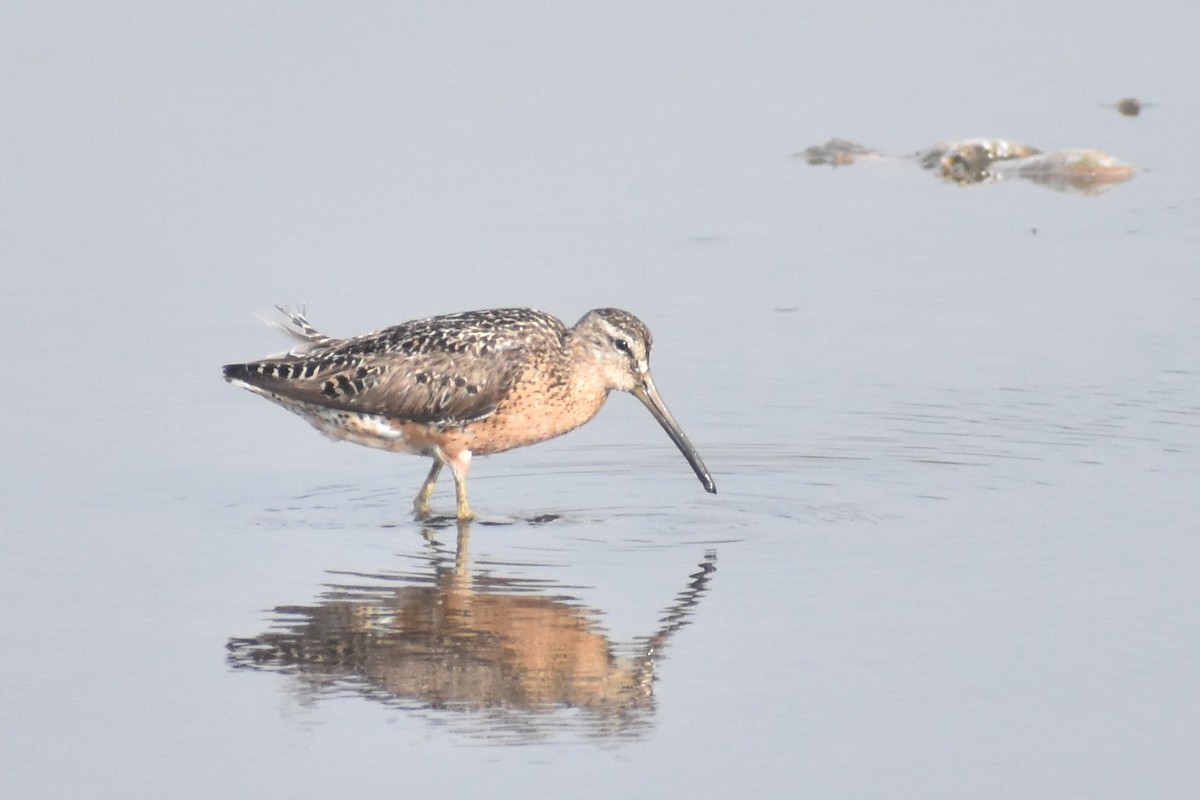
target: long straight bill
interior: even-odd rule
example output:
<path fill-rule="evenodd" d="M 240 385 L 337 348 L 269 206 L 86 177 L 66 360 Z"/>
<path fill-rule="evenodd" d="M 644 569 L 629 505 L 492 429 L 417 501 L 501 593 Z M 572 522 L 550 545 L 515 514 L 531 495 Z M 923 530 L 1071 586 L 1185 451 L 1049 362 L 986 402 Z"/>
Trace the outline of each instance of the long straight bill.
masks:
<path fill-rule="evenodd" d="M 715 484 L 704 463 L 665 405 L 658 392 L 648 371 L 642 374 L 642 384 L 631 391 L 649 410 L 684 456 L 707 491 L 716 494 Z"/>

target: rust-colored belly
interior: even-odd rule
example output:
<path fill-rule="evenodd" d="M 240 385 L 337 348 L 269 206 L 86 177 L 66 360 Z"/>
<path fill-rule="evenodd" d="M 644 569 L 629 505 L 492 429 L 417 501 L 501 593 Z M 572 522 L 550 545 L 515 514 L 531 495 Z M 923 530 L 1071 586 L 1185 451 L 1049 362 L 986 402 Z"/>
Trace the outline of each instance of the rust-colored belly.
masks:
<path fill-rule="evenodd" d="M 544 441 L 571 431 L 593 418 L 602 406 L 607 396 L 607 391 L 587 393 L 560 391 L 539 391 L 534 387 L 518 384 L 493 415 L 459 428 L 448 429 L 441 434 L 443 448 L 450 453 L 465 449 L 477 454 L 491 454 Z"/>

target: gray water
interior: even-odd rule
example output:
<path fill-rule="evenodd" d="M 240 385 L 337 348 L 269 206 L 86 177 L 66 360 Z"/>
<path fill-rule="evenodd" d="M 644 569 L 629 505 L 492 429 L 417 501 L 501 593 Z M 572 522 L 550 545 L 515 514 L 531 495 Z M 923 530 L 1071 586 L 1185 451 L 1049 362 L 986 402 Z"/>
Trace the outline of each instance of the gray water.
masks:
<path fill-rule="evenodd" d="M 512 797 L 1197 797 L 1200 658 L 1200 178 L 1190 137 L 1200 124 L 1193 6 L 1008 4 L 989 13 L 975 6 L 605 4 L 605 8 L 98 4 L 15 4 L 0 27 L 2 320 L 7 386 L 1 402 L 3 797 L 320 797 L 374 794 Z M 284 348 L 254 317 L 277 303 L 302 304 L 323 331 L 346 336 L 432 313 L 504 305 L 535 305 L 572 322 L 592 306 L 627 307 L 654 330 L 656 383 L 715 476 L 720 494 L 708 496 L 657 425 L 633 398 L 616 395 L 592 424 L 552 442 L 474 462 L 471 500 L 489 524 L 420 526 L 408 511 L 426 462 L 326 441 L 296 417 L 221 382 L 219 366 Z M 1005 137 L 1046 150 L 1094 147 L 1142 169 L 1132 180 L 1090 197 L 1019 181 L 953 186 L 901 157 L 829 169 L 792 156 L 837 135 L 900 157 L 957 137 Z M 1138 118 L 1121 117 L 1109 104 L 1133 94 L 1148 104 Z M 445 485 L 434 509 L 453 508 Z"/>

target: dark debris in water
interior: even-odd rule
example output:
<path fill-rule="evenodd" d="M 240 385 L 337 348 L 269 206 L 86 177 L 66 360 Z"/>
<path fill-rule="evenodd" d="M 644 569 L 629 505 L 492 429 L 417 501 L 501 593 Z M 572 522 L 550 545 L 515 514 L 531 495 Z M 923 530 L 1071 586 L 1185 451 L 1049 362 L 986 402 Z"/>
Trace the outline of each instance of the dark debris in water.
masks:
<path fill-rule="evenodd" d="M 1139 99 L 1134 97 L 1127 97 L 1118 101 L 1115 105 L 1116 110 L 1122 115 L 1127 116 L 1136 116 L 1140 115 L 1143 105 Z"/>
<path fill-rule="evenodd" d="M 879 152 L 847 140 L 834 137 L 824 144 L 812 146 L 793 156 L 797 158 L 803 158 L 811 165 L 847 166 L 865 158 L 883 158 Z"/>
<path fill-rule="evenodd" d="M 1030 158 L 1041 155 L 1041 151 L 1031 146 L 999 139 L 978 138 L 937 144 L 932 148 L 917 154 L 917 159 L 923 168 L 937 170 L 944 178 L 957 183 L 977 183 L 990 180 L 992 167 L 999 162 Z"/>
<path fill-rule="evenodd" d="M 562 519 L 562 515 L 550 513 L 545 513 L 526 517 L 507 517 L 478 518 L 464 524 L 471 526 L 485 526 L 490 527 L 509 526 L 521 523 L 536 525 L 546 524 Z M 457 528 L 462 528 L 464 523 L 451 515 L 434 515 L 420 521 L 421 525 L 426 528 L 439 530 Z M 392 524 L 388 524 L 383 527 L 397 527 Z"/>
<path fill-rule="evenodd" d="M 925 169 L 937 172 L 945 181 L 961 185 L 969 185 L 1019 178 L 1053 189 L 1090 195 L 1097 194 L 1132 178 L 1138 170 L 1102 151 L 1091 149 L 1065 149 L 1046 153 L 1029 145 L 998 138 L 970 138 L 939 143 L 910 157 Z M 845 139 L 834 138 L 822 145 L 812 146 L 796 156 L 805 158 L 810 165 L 845 166 L 866 158 L 885 158 L 879 152 Z"/>

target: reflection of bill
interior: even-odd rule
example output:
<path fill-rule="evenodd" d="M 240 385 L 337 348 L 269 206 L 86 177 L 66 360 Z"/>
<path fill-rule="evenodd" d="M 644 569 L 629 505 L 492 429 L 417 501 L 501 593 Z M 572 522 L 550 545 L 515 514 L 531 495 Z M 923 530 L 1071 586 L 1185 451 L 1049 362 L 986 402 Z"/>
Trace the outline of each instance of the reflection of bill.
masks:
<path fill-rule="evenodd" d="M 467 526 L 463 524 L 454 558 L 431 538 L 431 571 L 421 575 L 341 574 L 358 582 L 330 586 L 316 605 L 279 607 L 275 629 L 258 637 L 229 640 L 230 663 L 235 667 L 273 670 L 299 675 L 305 692 L 347 691 L 417 709 L 481 713 L 460 716 L 460 720 L 480 733 L 513 737 L 542 736 L 555 728 L 575 728 L 588 735 L 629 737 L 646 730 L 653 711 L 652 685 L 656 663 L 673 632 L 687 624 L 715 569 L 716 554 L 710 550 L 662 616 L 659 630 L 618 649 L 631 655 L 617 655 L 615 645 L 600 631 L 595 614 L 559 592 L 545 594 L 546 582 L 471 575 L 466 564 Z"/>

